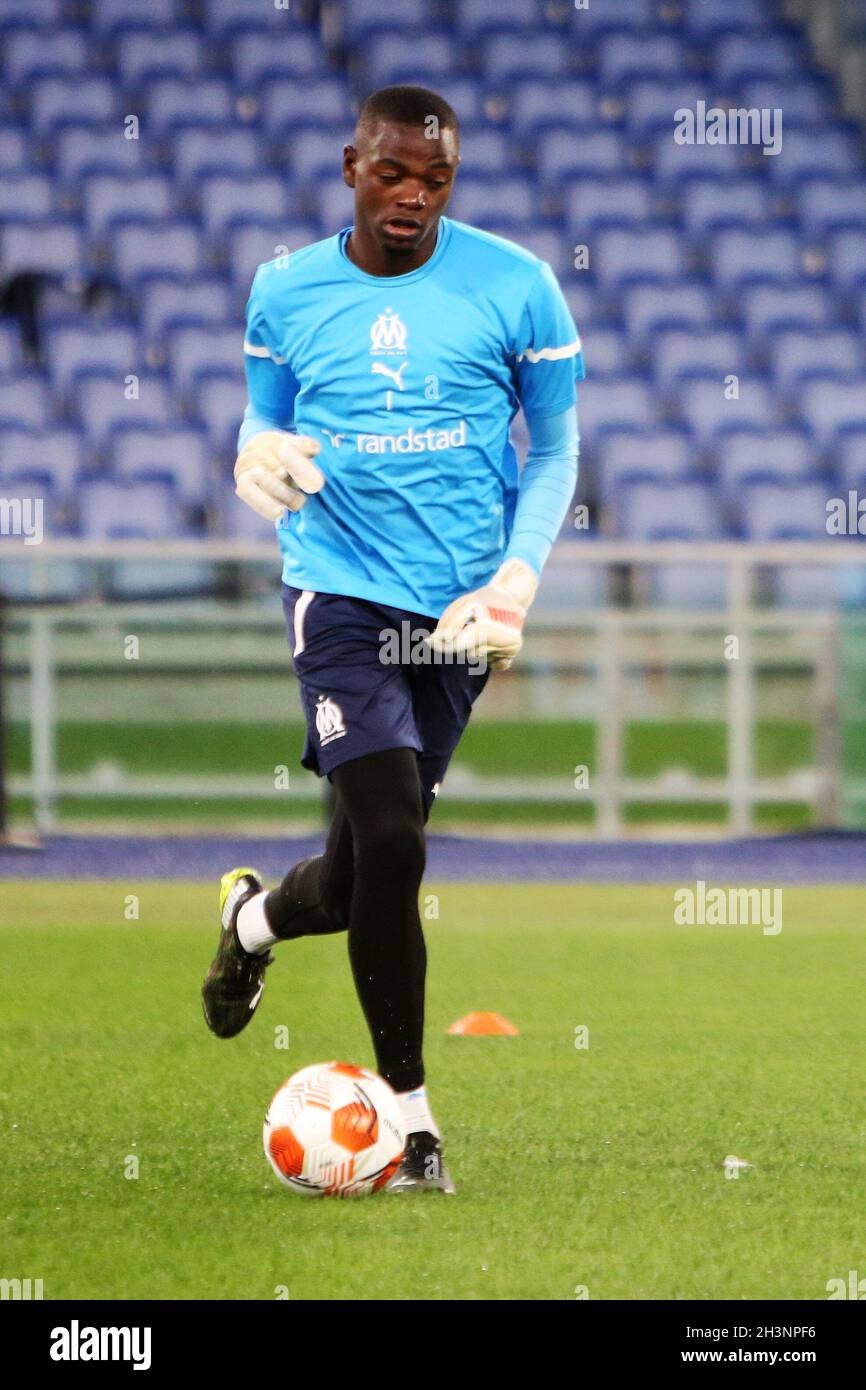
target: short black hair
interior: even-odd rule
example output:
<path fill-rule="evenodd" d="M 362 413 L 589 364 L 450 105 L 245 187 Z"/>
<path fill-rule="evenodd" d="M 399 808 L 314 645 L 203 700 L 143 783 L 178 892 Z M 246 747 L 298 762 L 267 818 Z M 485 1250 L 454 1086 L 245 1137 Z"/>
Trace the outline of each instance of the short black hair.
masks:
<path fill-rule="evenodd" d="M 366 98 L 359 113 L 356 130 L 370 131 L 381 119 L 412 126 L 425 125 L 431 116 L 436 118 L 440 132 L 447 129 L 453 130 L 459 141 L 459 125 L 455 111 L 443 97 L 427 88 L 411 85 L 393 85 L 379 89 Z"/>

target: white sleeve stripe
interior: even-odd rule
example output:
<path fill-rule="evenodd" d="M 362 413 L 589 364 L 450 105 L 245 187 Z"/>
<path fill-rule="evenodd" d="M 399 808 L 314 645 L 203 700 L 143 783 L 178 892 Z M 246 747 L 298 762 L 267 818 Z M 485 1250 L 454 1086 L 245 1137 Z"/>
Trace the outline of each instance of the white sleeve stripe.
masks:
<path fill-rule="evenodd" d="M 254 345 L 245 339 L 243 346 L 244 353 L 251 356 L 259 358 L 269 358 L 279 365 L 283 365 L 287 359 L 283 357 L 272 355 L 267 347 Z"/>
<path fill-rule="evenodd" d="M 572 343 L 559 347 L 547 347 L 537 351 L 531 348 L 527 348 L 524 353 L 518 356 L 517 361 L 520 362 L 526 359 L 533 364 L 543 360 L 550 361 L 557 361 L 566 359 L 574 356 L 581 351 L 581 341 L 578 336 Z"/>

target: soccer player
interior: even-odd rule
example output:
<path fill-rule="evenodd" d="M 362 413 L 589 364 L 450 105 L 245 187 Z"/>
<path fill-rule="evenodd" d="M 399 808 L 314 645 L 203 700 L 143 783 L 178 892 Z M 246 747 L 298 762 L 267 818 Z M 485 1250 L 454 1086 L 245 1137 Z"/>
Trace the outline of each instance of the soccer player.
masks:
<path fill-rule="evenodd" d="M 426 953 L 417 900 L 425 864 L 425 824 L 455 748 L 492 667 L 508 665 L 521 648 L 521 630 L 543 566 L 573 496 L 577 472 L 576 380 L 585 374 L 577 330 L 549 265 L 513 243 L 444 217 L 459 163 L 459 122 L 446 100 L 422 87 L 393 86 L 368 97 L 343 157 L 343 179 L 355 192 L 354 226 L 257 270 L 248 304 L 245 356 L 249 393 L 235 470 L 238 497 L 277 525 L 289 638 L 308 729 L 302 765 L 332 780 L 336 806 L 323 854 L 299 862 L 270 893 L 250 868 L 233 869 L 221 879 L 221 943 L 202 990 L 208 1027 L 220 1037 L 233 1037 L 248 1023 L 261 998 L 274 944 L 306 935 L 345 932 L 355 985 L 370 1030 L 378 1070 L 398 1093 L 407 1131 L 407 1151 L 389 1190 L 455 1190 L 442 1160 L 441 1137 L 428 1103 L 422 1054 Z M 530 436 L 530 451 L 519 478 L 509 425 L 522 405 Z"/>

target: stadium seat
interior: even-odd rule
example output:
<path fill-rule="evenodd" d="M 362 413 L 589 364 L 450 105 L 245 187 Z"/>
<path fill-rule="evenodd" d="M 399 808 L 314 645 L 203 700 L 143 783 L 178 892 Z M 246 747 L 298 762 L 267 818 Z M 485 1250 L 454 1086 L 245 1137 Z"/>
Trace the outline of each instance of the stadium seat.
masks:
<path fill-rule="evenodd" d="M 28 144 L 26 130 L 13 124 L 0 124 L 0 173 L 4 176 L 11 174 L 23 174 L 28 172 Z"/>
<path fill-rule="evenodd" d="M 150 277 L 142 284 L 140 292 L 140 315 L 143 335 L 146 345 L 161 348 L 169 328 L 195 324 L 201 327 L 216 323 L 226 323 L 231 316 L 232 294 L 224 278 L 213 276 L 204 276 L 195 278 L 167 276 L 163 278 Z"/>
<path fill-rule="evenodd" d="M 600 82 L 607 87 L 631 84 L 640 80 L 678 77 L 683 72 L 683 52 L 679 39 L 672 34 L 648 33 L 619 33 L 606 36 L 599 42 L 598 69 Z"/>
<path fill-rule="evenodd" d="M 206 505 L 217 473 L 210 465 L 210 457 L 206 437 L 201 430 L 192 428 L 162 429 L 144 429 L 137 427 L 120 427 L 113 433 L 111 443 L 112 466 L 116 477 L 128 481 L 141 481 L 158 474 L 169 475 L 179 498 L 186 504 Z"/>
<path fill-rule="evenodd" d="M 59 29 L 61 21 L 61 0 L 0 0 L 0 30 L 23 24 L 31 26 L 40 26 L 44 32 Z"/>
<path fill-rule="evenodd" d="M 801 253 L 797 237 L 789 231 L 754 228 L 749 230 L 726 229 L 716 233 L 711 239 L 710 254 L 713 277 L 719 286 L 736 289 L 756 281 L 765 282 L 794 278 L 802 269 Z"/>
<path fill-rule="evenodd" d="M 535 222 L 524 226 L 515 226 L 509 223 L 503 225 L 501 234 L 527 249 L 550 265 L 559 279 L 563 279 L 570 274 L 573 267 L 573 255 L 568 238 L 563 237 L 561 232 L 552 228 L 540 226 Z"/>
<path fill-rule="evenodd" d="M 9 479 L 30 471 L 47 476 L 53 494 L 60 505 L 66 505 L 72 501 L 84 461 L 81 437 L 77 431 L 66 428 L 40 429 L 17 427 L 3 427 L 0 431 L 0 486 L 5 487 Z"/>
<path fill-rule="evenodd" d="M 41 430 L 48 425 L 50 416 L 49 398 L 46 386 L 42 379 L 34 374 L 22 373 L 0 379 L 0 425 L 4 430 L 13 427 L 23 429 Z"/>
<path fill-rule="evenodd" d="M 0 220 L 10 217 L 25 218 L 48 218 L 53 211 L 54 189 L 52 181 L 47 175 L 23 173 L 19 175 L 6 175 L 0 183 Z"/>
<path fill-rule="evenodd" d="M 256 95 L 261 83 L 271 78 L 314 78 L 322 71 L 323 63 L 320 43 L 315 33 L 294 28 L 281 43 L 275 43 L 273 35 L 265 31 L 240 34 L 231 46 L 231 61 L 237 86 Z"/>
<path fill-rule="evenodd" d="M 23 365 L 20 335 L 20 331 L 17 325 L 9 321 L 0 320 L 0 377 L 11 375 L 19 371 Z"/>
<path fill-rule="evenodd" d="M 538 135 L 551 126 L 570 124 L 579 127 L 590 127 L 597 118 L 597 94 L 594 85 L 588 82 L 573 80 L 548 82 L 531 79 L 517 83 L 510 99 L 508 113 L 511 130 L 519 136 Z"/>
<path fill-rule="evenodd" d="M 202 178 L 199 184 L 199 196 L 202 222 L 209 237 L 222 237 L 230 226 L 271 219 L 276 222 L 291 217 L 291 201 L 284 179 L 269 175 L 227 176 L 218 175 Z"/>
<path fill-rule="evenodd" d="M 823 286 L 805 283 L 796 279 L 775 285 L 743 286 L 740 297 L 741 310 L 749 338 L 753 341 L 769 340 L 775 333 L 786 328 L 826 327 L 834 319 L 834 309 L 828 293 Z"/>
<path fill-rule="evenodd" d="M 770 175 L 777 183 L 796 185 L 805 179 L 826 176 L 845 178 L 856 176 L 860 167 L 860 158 L 854 136 L 848 130 L 822 129 L 818 140 L 814 130 L 795 128 L 785 131 L 780 154 L 766 159 Z"/>
<path fill-rule="evenodd" d="M 768 383 L 761 379 L 738 374 L 739 394 L 737 398 L 728 398 L 725 380 L 715 373 L 707 378 L 697 377 L 680 382 L 670 400 L 673 416 L 691 430 L 697 440 L 706 443 L 728 430 L 749 426 L 761 429 L 775 427 L 777 421 L 773 395 Z"/>
<path fill-rule="evenodd" d="M 7 219 L 0 229 L 0 261 L 5 275 L 21 272 L 40 272 L 61 276 L 80 272 L 85 264 L 85 258 L 82 234 L 76 222 L 58 217 L 52 217 L 45 219 Z"/>
<path fill-rule="evenodd" d="M 826 483 L 818 481 L 793 484 L 787 481 L 747 484 L 741 490 L 739 502 L 739 516 L 743 533 L 748 540 L 756 541 L 826 539 L 828 489 Z"/>
<path fill-rule="evenodd" d="M 597 233 L 592 245 L 590 266 L 599 283 L 606 287 L 623 286 L 640 281 L 680 280 L 685 270 L 684 254 L 681 239 L 672 227 L 651 224 L 640 230 L 614 228 Z"/>
<path fill-rule="evenodd" d="M 784 80 L 790 78 L 792 73 L 798 71 L 801 48 L 799 43 L 787 35 L 762 35 L 758 43 L 750 33 L 722 36 L 712 51 L 712 67 L 716 85 L 723 91 L 734 91 L 749 82 L 771 79 Z"/>
<path fill-rule="evenodd" d="M 179 396 L 186 396 L 199 376 L 215 370 L 236 371 L 240 377 L 243 373 L 243 326 L 237 322 L 222 326 L 210 325 L 205 335 L 198 327 L 181 327 L 169 332 L 167 347 L 168 365 L 173 387 Z"/>
<path fill-rule="evenodd" d="M 693 237 L 703 237 L 724 227 L 743 228 L 770 224 L 773 220 L 773 210 L 769 190 L 763 181 L 753 178 L 719 180 L 693 179 L 681 193 L 681 209 L 684 226 Z"/>
<path fill-rule="evenodd" d="M 662 130 L 670 135 L 675 112 L 682 108 L 695 109 L 698 101 L 706 100 L 706 87 L 696 80 L 681 78 L 675 81 L 655 79 L 641 80 L 630 85 L 625 96 L 625 121 L 631 135 L 637 138 L 645 138 Z"/>
<path fill-rule="evenodd" d="M 96 371 L 80 375 L 74 403 L 77 418 L 91 447 L 98 450 L 104 447 L 109 435 L 117 426 L 130 424 L 162 428 L 174 415 L 173 405 L 167 383 L 162 377 L 152 373 L 137 373 L 137 393 L 131 397 L 123 376 L 115 368 L 112 372 Z"/>
<path fill-rule="evenodd" d="M 98 33 L 108 33 L 133 25 L 138 27 L 147 26 L 155 28 L 172 28 L 177 18 L 176 0 L 92 0 L 90 11 L 90 25 Z"/>
<path fill-rule="evenodd" d="M 11 88 L 21 88 L 41 77 L 63 77 L 85 72 L 88 65 L 88 47 L 87 38 L 83 31 L 69 28 L 46 33 L 44 29 L 30 27 L 13 30 L 5 40 L 3 61 L 5 82 Z"/>
<path fill-rule="evenodd" d="M 573 38 L 578 41 L 585 37 L 591 40 L 606 32 L 613 31 L 647 30 L 651 28 L 656 16 L 652 0 L 606 0 L 603 5 L 588 4 L 582 8 L 571 7 L 569 14 Z"/>
<path fill-rule="evenodd" d="M 203 269 L 203 250 L 201 234 L 196 224 L 177 220 L 168 224 L 129 223 L 117 229 L 111 237 L 113 266 L 124 282 L 133 283 L 149 274 L 196 274 Z"/>
<path fill-rule="evenodd" d="M 727 432 L 717 440 L 714 474 L 723 497 L 730 503 L 736 499 L 745 481 L 797 482 L 818 471 L 818 456 L 812 439 L 804 432 L 790 429 L 786 430 L 735 429 Z"/>
<path fill-rule="evenodd" d="M 530 221 L 537 215 L 537 198 L 529 181 L 520 177 L 492 178 L 468 177 L 462 172 L 457 180 L 448 213 L 458 220 L 484 227 L 495 223 L 497 228 Z"/>
<path fill-rule="evenodd" d="M 349 127 L 352 117 L 345 84 L 338 79 L 328 77 L 313 79 L 290 79 L 266 81 L 259 95 L 261 121 L 268 132 L 287 132 L 290 138 L 296 129 L 317 126 L 331 128 L 340 125 Z M 291 157 L 291 143 L 288 143 L 286 153 Z"/>
<path fill-rule="evenodd" d="M 56 166 L 61 183 L 73 186 L 84 176 L 99 174 L 113 174 L 119 176 L 128 176 L 144 172 L 147 165 L 147 154 L 143 141 L 125 138 L 122 128 L 113 122 L 100 128 L 87 123 L 72 124 L 58 131 L 55 136 Z"/>
<path fill-rule="evenodd" d="M 193 125 L 173 132 L 170 142 L 172 164 L 177 182 L 183 186 L 194 184 L 205 175 L 216 175 L 238 177 L 259 173 L 262 158 L 261 139 L 257 131 L 230 126 Z"/>
<path fill-rule="evenodd" d="M 175 196 L 170 182 L 165 176 L 156 174 L 124 176 L 113 174 L 91 175 L 84 184 L 82 191 L 82 209 L 85 225 L 90 235 L 100 237 L 124 220 L 144 220 L 163 221 L 171 217 L 175 203 Z"/>
<path fill-rule="evenodd" d="M 183 532 L 174 488 L 166 483 L 93 480 L 83 483 L 79 489 L 78 506 L 82 534 L 94 539 L 107 539 L 113 537 L 152 539 L 168 539 Z"/>
<path fill-rule="evenodd" d="M 153 134 L 158 136 L 178 128 L 194 124 L 216 126 L 230 122 L 234 115 L 231 91 L 227 84 L 216 78 L 188 80 L 166 78 L 149 81 L 146 88 L 145 103 L 148 127 Z"/>
<path fill-rule="evenodd" d="M 210 33 L 223 37 L 236 37 L 245 32 L 264 30 L 270 33 L 281 33 L 286 39 L 296 29 L 303 26 L 303 22 L 298 16 L 298 7 L 294 5 L 285 6 L 250 4 L 250 0 L 204 0 L 203 13 L 205 27 Z"/>
<path fill-rule="evenodd" d="M 866 429 L 866 377 L 856 376 L 849 380 L 805 382 L 798 398 L 797 409 L 803 424 L 814 433 L 819 447 L 830 447 L 837 442 L 836 437 L 851 428 Z"/>
<path fill-rule="evenodd" d="M 254 224 L 233 229 L 227 236 L 228 269 L 234 284 L 247 294 L 255 272 L 259 265 L 285 255 L 289 255 L 316 240 L 319 232 L 314 223 L 293 221 L 265 224 Z M 329 228 L 329 234 L 338 230 L 338 225 Z"/>
<path fill-rule="evenodd" d="M 579 422 L 582 443 L 589 448 L 594 447 L 600 436 L 607 431 L 629 429 L 639 432 L 654 429 L 657 423 L 655 396 L 646 382 L 642 378 L 624 377 L 617 380 L 592 383 L 592 387 L 581 393 L 579 408 Z"/>
<path fill-rule="evenodd" d="M 507 174 L 513 158 L 512 142 L 500 131 L 464 122 L 461 126 L 460 137 L 460 152 L 463 169 L 479 171 L 488 176 L 495 174 Z"/>
<path fill-rule="evenodd" d="M 661 389 L 668 389 L 684 378 L 697 373 L 714 374 L 720 382 L 731 372 L 736 372 L 741 361 L 740 335 L 731 330 L 715 330 L 709 333 L 704 327 L 695 329 L 675 329 L 656 332 L 652 342 L 651 365 L 656 381 Z"/>
<path fill-rule="evenodd" d="M 859 428 L 847 428 L 839 435 L 834 452 L 834 459 L 836 474 L 843 494 L 850 489 L 857 491 L 861 496 L 866 495 L 866 425 Z"/>
<path fill-rule="evenodd" d="M 351 4 L 342 6 L 339 18 L 342 39 L 361 47 L 375 34 L 382 31 L 404 30 L 411 32 L 426 31 L 431 23 L 431 6 L 428 0 L 400 0 L 400 4 L 390 12 L 384 14 L 380 0 L 352 0 Z"/>
<path fill-rule="evenodd" d="M 627 331 L 636 344 L 642 344 L 648 336 L 661 329 L 674 328 L 688 329 L 700 325 L 708 326 L 715 316 L 714 298 L 708 286 L 701 283 L 682 281 L 676 284 L 643 284 L 627 286 L 622 293 L 623 315 Z"/>
<path fill-rule="evenodd" d="M 722 535 L 719 511 L 712 488 L 705 482 L 693 481 L 673 483 L 638 482 L 622 487 L 615 503 L 614 513 L 617 523 L 617 533 L 628 539 L 641 541 L 656 540 L 712 540 Z"/>
<path fill-rule="evenodd" d="M 845 228 L 866 229 L 866 198 L 862 181 L 850 179 L 817 178 L 804 181 L 797 190 L 796 197 L 800 227 L 805 234 L 815 237 L 822 237 L 826 232 Z"/>
<path fill-rule="evenodd" d="M 843 290 L 858 288 L 866 284 L 866 227 L 862 230 L 847 230 L 834 233 L 830 240 L 828 259 L 829 272 L 834 284 Z"/>
<path fill-rule="evenodd" d="M 548 129 L 539 145 L 537 163 L 539 177 L 547 187 L 558 188 L 567 178 L 606 178 L 612 170 L 626 168 L 628 161 L 627 147 L 618 131 L 585 129 L 570 126 L 562 129 Z"/>
<path fill-rule="evenodd" d="M 65 325 L 50 326 L 48 331 L 49 371 L 54 388 L 63 400 L 68 396 L 79 375 L 97 369 L 114 372 L 118 379 L 139 371 L 142 365 L 136 329 L 129 324 L 84 324 L 76 322 Z"/>
<path fill-rule="evenodd" d="M 205 64 L 200 36 L 195 32 L 174 29 L 167 32 L 144 32 L 136 30 L 119 35 L 115 50 L 118 72 L 122 83 L 130 87 L 157 78 L 190 78 L 198 76 Z"/>
<path fill-rule="evenodd" d="M 747 150 L 742 146 L 731 144 L 709 146 L 698 144 L 679 144 L 668 134 L 659 134 L 652 143 L 652 165 L 654 178 L 661 187 L 677 186 L 694 179 L 715 179 L 720 181 L 738 178 L 748 173 Z M 687 197 L 689 192 L 686 186 L 682 196 Z"/>
<path fill-rule="evenodd" d="M 860 335 L 851 330 L 835 329 L 814 331 L 788 330 L 780 333 L 771 343 L 769 357 L 772 374 L 781 389 L 787 392 L 797 387 L 805 377 L 821 375 L 853 376 L 864 370 L 864 352 Z"/>
<path fill-rule="evenodd" d="M 762 34 L 768 27 L 769 18 L 764 0 L 725 0 L 724 6 L 718 6 L 705 0 L 688 0 L 683 9 L 686 33 L 705 43 L 727 33 L 740 33 L 752 35 Z"/>
<path fill-rule="evenodd" d="M 459 66 L 459 55 L 455 40 L 449 32 L 425 31 L 423 45 L 412 44 L 406 34 L 395 33 L 393 24 L 385 24 L 386 32 L 372 38 L 364 45 L 362 58 L 365 81 L 369 88 L 408 82 L 419 85 L 433 85 L 439 76 L 454 72 Z"/>
<path fill-rule="evenodd" d="M 568 50 L 560 36 L 551 34 L 536 34 L 532 36 L 512 34 L 492 36 L 483 44 L 482 65 L 485 82 L 506 92 L 510 84 L 520 79 L 534 78 L 541 81 L 564 76 L 568 65 Z"/>
<path fill-rule="evenodd" d="M 612 177 L 574 180 L 570 182 L 564 200 L 564 219 L 566 226 L 578 235 L 590 235 L 599 227 L 616 223 L 625 225 L 645 223 L 651 219 L 653 211 L 653 193 L 650 183 L 633 179 Z"/>
<path fill-rule="evenodd" d="M 457 0 L 455 11 L 455 24 L 462 41 L 474 43 L 494 32 L 531 32 L 540 26 L 541 15 L 538 0 L 497 0 L 493 8 L 487 0 Z M 422 2 L 422 15 L 418 22 L 420 28 L 424 23 Z M 371 8 L 377 8 L 375 0 L 371 0 Z"/>
<path fill-rule="evenodd" d="M 593 382 L 604 377 L 619 377 L 628 373 L 631 366 L 630 355 L 630 346 L 622 332 L 614 328 L 604 328 L 594 327 L 589 336 L 591 347 L 591 374 Z"/>
<path fill-rule="evenodd" d="M 206 431 L 212 453 L 217 457 L 230 457 L 233 463 L 236 447 L 236 441 L 247 403 L 247 391 L 241 370 L 228 373 L 208 373 L 202 376 L 197 385 L 191 405 L 191 413 Z"/>
<path fill-rule="evenodd" d="M 595 459 L 601 499 L 608 506 L 622 485 L 640 480 L 659 483 L 687 480 L 692 470 L 692 448 L 687 435 L 679 431 L 665 429 L 639 434 L 629 431 L 620 433 L 612 432 L 599 441 Z"/>
<path fill-rule="evenodd" d="M 118 115 L 118 90 L 108 77 L 83 77 L 50 78 L 36 79 L 30 88 L 30 120 L 34 132 L 47 137 L 60 127 L 79 122 L 94 124 L 110 121 Z"/>
<path fill-rule="evenodd" d="M 346 127 L 323 127 L 315 129 L 298 130 L 293 137 L 287 151 L 294 179 L 299 183 L 311 183 L 324 176 L 337 177 L 342 166 L 343 148 L 346 141 Z"/>

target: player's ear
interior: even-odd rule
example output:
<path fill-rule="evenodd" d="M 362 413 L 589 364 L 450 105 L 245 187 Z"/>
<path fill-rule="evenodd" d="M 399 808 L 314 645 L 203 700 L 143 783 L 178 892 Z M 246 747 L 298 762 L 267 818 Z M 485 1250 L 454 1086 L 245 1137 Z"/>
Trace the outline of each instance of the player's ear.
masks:
<path fill-rule="evenodd" d="M 351 145 L 345 145 L 343 153 L 343 174 L 344 182 L 351 188 L 355 188 L 355 169 L 357 161 L 357 150 Z"/>

